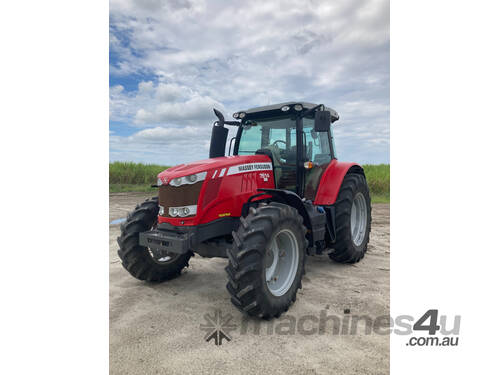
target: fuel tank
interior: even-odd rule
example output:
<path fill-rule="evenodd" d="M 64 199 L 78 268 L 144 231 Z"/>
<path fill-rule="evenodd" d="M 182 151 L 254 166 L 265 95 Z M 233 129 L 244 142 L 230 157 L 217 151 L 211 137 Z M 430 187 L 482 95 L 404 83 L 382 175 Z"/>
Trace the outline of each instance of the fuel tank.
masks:
<path fill-rule="evenodd" d="M 168 169 L 158 174 L 159 196 L 160 213 L 158 219 L 158 223 L 168 223 L 175 226 L 190 226 L 208 223 L 226 217 L 239 217 L 243 206 L 248 200 L 250 196 L 257 194 L 257 188 L 275 188 L 275 184 L 272 163 L 269 157 L 265 155 L 249 155 L 245 156 L 230 156 L 213 158 L 175 166 Z"/>

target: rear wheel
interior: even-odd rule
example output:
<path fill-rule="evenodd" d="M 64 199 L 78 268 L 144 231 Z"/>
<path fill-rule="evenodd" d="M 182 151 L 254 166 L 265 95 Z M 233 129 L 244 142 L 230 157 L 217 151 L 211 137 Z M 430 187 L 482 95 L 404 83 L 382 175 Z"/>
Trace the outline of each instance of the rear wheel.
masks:
<path fill-rule="evenodd" d="M 330 258 L 336 262 L 345 263 L 355 263 L 362 259 L 366 253 L 371 227 L 371 202 L 368 188 L 365 177 L 360 174 L 347 174 L 341 186 L 335 205 L 336 240 L 333 246 L 335 251 L 329 254 Z"/>
<path fill-rule="evenodd" d="M 262 204 L 257 208 L 252 208 L 248 216 L 241 219 L 241 224 L 238 230 L 233 233 L 233 247 L 226 251 L 230 262 L 226 268 L 229 277 L 227 288 L 231 296 L 232 303 L 240 310 L 250 315 L 267 319 L 281 316 L 296 299 L 297 290 L 301 287 L 301 281 L 304 269 L 306 242 L 305 234 L 306 230 L 302 223 L 302 218 L 295 208 L 282 204 L 273 202 L 269 204 Z"/>
<path fill-rule="evenodd" d="M 192 253 L 180 254 L 166 253 L 156 257 L 150 249 L 139 245 L 139 233 L 154 229 L 157 225 L 157 218 L 159 209 L 157 196 L 136 206 L 135 210 L 128 215 L 126 222 L 121 225 L 121 234 L 117 239 L 119 246 L 118 254 L 122 262 L 123 267 L 133 276 L 138 279 L 153 282 L 159 282 L 171 279 L 179 275 L 182 269 L 187 266 Z"/>

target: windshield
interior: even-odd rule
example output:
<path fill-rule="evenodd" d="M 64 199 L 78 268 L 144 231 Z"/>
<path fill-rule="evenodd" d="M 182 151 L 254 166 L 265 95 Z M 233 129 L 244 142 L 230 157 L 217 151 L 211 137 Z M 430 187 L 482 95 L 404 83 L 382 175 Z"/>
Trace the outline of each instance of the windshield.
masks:
<path fill-rule="evenodd" d="M 268 149 L 275 152 L 284 151 L 291 151 L 296 145 L 296 123 L 294 119 L 288 118 L 274 119 L 252 120 L 247 120 L 246 123 L 252 123 L 252 125 L 243 125 L 238 151 L 238 155 L 253 155 L 257 150 Z"/>
<path fill-rule="evenodd" d="M 253 125 L 244 125 L 242 129 L 241 136 L 237 153 L 240 155 L 254 155 L 258 150 L 262 150 L 271 157 L 273 162 L 275 183 L 278 188 L 295 191 L 297 186 L 297 180 L 296 175 L 297 171 L 296 162 L 297 155 L 296 138 L 296 120 L 289 117 L 285 118 L 275 118 L 271 119 L 253 120 L 248 120 L 245 122 Z"/>

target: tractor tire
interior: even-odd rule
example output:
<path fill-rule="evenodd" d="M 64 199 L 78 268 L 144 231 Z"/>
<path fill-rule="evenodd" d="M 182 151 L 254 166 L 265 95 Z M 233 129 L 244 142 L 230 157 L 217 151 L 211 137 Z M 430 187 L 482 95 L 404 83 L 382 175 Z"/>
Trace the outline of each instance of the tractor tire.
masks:
<path fill-rule="evenodd" d="M 328 255 L 333 260 L 340 263 L 355 263 L 360 261 L 364 256 L 366 252 L 371 228 L 371 201 L 366 179 L 362 174 L 348 174 L 344 177 L 335 205 L 335 227 L 336 239 L 333 245 L 334 251 Z"/>
<path fill-rule="evenodd" d="M 304 273 L 305 256 L 307 243 L 305 235 L 306 229 L 303 224 L 303 219 L 296 209 L 284 204 L 273 202 L 268 204 L 262 203 L 256 208 L 252 207 L 247 217 L 241 217 L 241 224 L 236 232 L 233 232 L 233 248 L 227 249 L 228 263 L 226 270 L 228 277 L 227 289 L 231 297 L 232 303 L 241 311 L 251 316 L 267 319 L 278 317 L 284 312 L 295 302 L 298 289 L 302 287 L 301 281 Z"/>
<path fill-rule="evenodd" d="M 135 210 L 128 214 L 127 219 L 121 226 L 121 234 L 117 239 L 119 246 L 118 255 L 122 262 L 122 266 L 134 277 L 140 280 L 151 282 L 160 282 L 168 280 L 180 275 L 181 271 L 184 267 L 188 267 L 189 258 L 194 254 L 191 252 L 184 254 L 177 254 L 159 259 L 155 259 L 152 252 L 147 247 L 139 246 L 139 233 L 150 230 L 156 227 L 159 208 L 158 203 L 158 198 L 155 197 L 136 206 Z"/>

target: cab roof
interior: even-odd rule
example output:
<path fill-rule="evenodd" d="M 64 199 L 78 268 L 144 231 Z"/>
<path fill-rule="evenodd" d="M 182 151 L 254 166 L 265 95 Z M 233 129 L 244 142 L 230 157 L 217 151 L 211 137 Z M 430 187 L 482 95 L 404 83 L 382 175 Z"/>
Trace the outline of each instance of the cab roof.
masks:
<path fill-rule="evenodd" d="M 311 103 L 305 102 L 294 102 L 285 102 L 271 105 L 252 108 L 250 109 L 237 111 L 236 113 L 240 113 L 243 112 L 247 115 L 253 115 L 258 114 L 259 117 L 268 115 L 271 116 L 284 113 L 280 110 L 284 106 L 289 106 L 291 111 L 293 112 L 293 106 L 300 104 L 306 110 L 316 107 L 318 104 Z M 330 112 L 332 122 L 337 121 L 339 117 L 338 113 L 333 109 L 325 106 L 325 110 Z"/>

